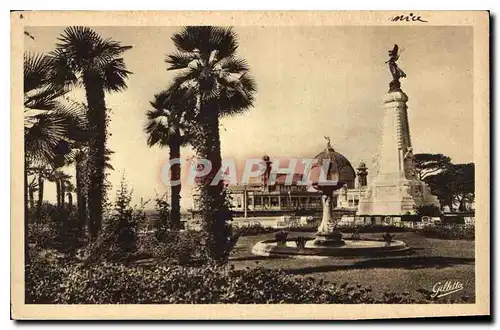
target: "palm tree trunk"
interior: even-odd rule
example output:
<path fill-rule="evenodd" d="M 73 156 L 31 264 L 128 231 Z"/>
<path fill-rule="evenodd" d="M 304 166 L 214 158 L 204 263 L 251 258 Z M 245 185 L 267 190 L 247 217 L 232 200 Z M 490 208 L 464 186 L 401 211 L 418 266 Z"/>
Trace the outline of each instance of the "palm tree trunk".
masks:
<path fill-rule="evenodd" d="M 68 203 L 67 206 L 68 204 L 67 210 L 68 208 L 68 213 L 71 213 L 73 205 L 73 197 L 71 192 L 68 192 L 67 195 L 68 199 Z"/>
<path fill-rule="evenodd" d="M 29 189 L 29 207 L 31 211 L 32 213 L 35 207 L 34 194 L 34 193 L 33 189 Z"/>
<path fill-rule="evenodd" d="M 105 185 L 104 185 L 106 129 L 107 122 L 106 119 L 106 111 L 104 90 L 102 80 L 100 76 L 95 74 L 86 72 L 83 76 L 83 80 L 86 92 L 86 97 L 88 105 L 88 118 L 91 131 L 95 133 L 90 142 L 89 163 L 89 175 L 90 183 L 88 191 L 89 227 L 89 233 L 93 241 L 96 238 L 102 227 L 103 205 L 105 194 Z"/>
<path fill-rule="evenodd" d="M 85 169 L 85 160 L 78 160 L 76 163 L 76 184 L 77 206 L 79 223 L 80 229 L 84 228 L 87 222 L 87 202 L 85 185 L 84 181 Z"/>
<path fill-rule="evenodd" d="M 181 225 L 180 216 L 180 199 L 181 185 L 180 183 L 177 185 L 171 185 L 171 206 L 170 223 L 171 229 L 176 230 L 180 229 Z M 180 143 L 174 140 L 169 147 L 170 151 L 170 160 L 176 159 L 180 158 Z M 171 171 L 170 175 L 171 181 L 175 181 L 180 180 L 181 168 L 180 164 L 176 163 L 171 166 Z"/>
<path fill-rule="evenodd" d="M 41 222 L 41 214 L 43 201 L 44 187 L 44 179 L 41 171 L 38 176 L 38 198 L 37 205 L 36 218 L 38 222 Z"/>
<path fill-rule="evenodd" d="M 61 202 L 61 210 L 63 210 L 64 212 L 65 206 L 65 192 L 66 188 L 65 183 L 63 180 L 60 180 L 60 184 Z"/>
<path fill-rule="evenodd" d="M 209 160 L 212 165 L 211 172 L 200 180 L 199 188 L 200 196 L 200 210 L 203 221 L 204 230 L 207 235 L 206 240 L 206 245 L 207 251 L 213 260 L 222 261 L 227 257 L 227 251 L 226 246 L 228 238 L 228 229 L 227 221 L 231 219 L 231 214 L 226 201 L 226 198 L 222 180 L 215 185 L 210 184 L 221 166 L 222 161 L 221 156 L 218 113 L 212 109 L 208 109 L 202 107 L 200 124 L 203 132 L 196 139 L 196 148 L 200 158 Z"/>
<path fill-rule="evenodd" d="M 60 179 L 56 179 L 55 181 L 56 185 L 56 189 L 57 203 L 57 209 L 60 210 L 61 208 L 61 190 Z"/>

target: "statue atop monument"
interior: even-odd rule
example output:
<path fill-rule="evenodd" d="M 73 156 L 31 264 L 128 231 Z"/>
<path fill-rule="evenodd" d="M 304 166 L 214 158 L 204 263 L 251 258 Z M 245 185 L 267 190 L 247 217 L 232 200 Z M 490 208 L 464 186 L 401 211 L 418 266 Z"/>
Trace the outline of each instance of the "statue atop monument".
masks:
<path fill-rule="evenodd" d="M 401 91 L 401 87 L 399 79 L 407 77 L 404 71 L 398 67 L 397 62 L 400 56 L 398 52 L 399 48 L 397 44 L 395 44 L 392 50 L 389 50 L 389 60 L 385 62 L 388 66 L 393 78 L 389 85 L 389 93 L 399 91 Z"/>

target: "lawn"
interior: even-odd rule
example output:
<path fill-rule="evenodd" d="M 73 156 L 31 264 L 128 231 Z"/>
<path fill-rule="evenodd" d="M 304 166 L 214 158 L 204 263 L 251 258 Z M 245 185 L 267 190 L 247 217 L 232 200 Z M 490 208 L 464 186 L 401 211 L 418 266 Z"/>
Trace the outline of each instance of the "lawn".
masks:
<path fill-rule="evenodd" d="M 231 257 L 230 264 L 239 269 L 247 267 L 253 267 L 280 268 L 291 274 L 315 278 L 338 283 L 347 282 L 371 286 L 375 294 L 381 294 L 388 291 L 397 292 L 407 292 L 412 296 L 419 298 L 423 297 L 417 290 L 421 289 L 431 290 L 436 282 L 457 281 L 463 282 L 464 290 L 459 293 L 455 293 L 442 299 L 464 296 L 474 297 L 475 289 L 475 274 L 474 241 L 458 240 L 447 240 L 426 238 L 412 232 L 395 233 L 395 239 L 405 241 L 412 249 L 411 255 L 369 258 L 328 258 L 316 259 L 276 258 L 263 257 L 253 255 L 251 251 L 252 245 L 261 240 L 274 238 L 274 234 L 241 237 Z M 362 238 L 380 238 L 381 234 L 362 234 Z M 314 236 L 310 233 L 290 233 L 289 237 L 300 236 Z"/>

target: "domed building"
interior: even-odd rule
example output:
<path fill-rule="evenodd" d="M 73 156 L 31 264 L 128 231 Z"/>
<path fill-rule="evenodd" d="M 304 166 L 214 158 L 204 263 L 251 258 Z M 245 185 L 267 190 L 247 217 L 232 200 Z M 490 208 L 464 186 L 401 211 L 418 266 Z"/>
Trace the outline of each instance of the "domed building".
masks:
<path fill-rule="evenodd" d="M 283 227 L 305 225 L 317 222 L 321 219 L 322 209 L 321 192 L 314 188 L 314 183 L 318 183 L 321 177 L 322 164 L 328 159 L 330 165 L 326 179 L 332 182 L 337 181 L 342 188 L 334 192 L 332 198 L 332 205 L 334 205 L 334 212 L 340 215 L 355 215 L 360 198 L 366 187 L 366 165 L 362 162 L 355 171 L 348 158 L 334 149 L 328 140 L 326 148 L 315 157 L 318 164 L 311 169 L 309 176 L 309 182 L 303 182 L 304 172 L 294 173 L 291 182 L 289 177 L 287 183 L 288 169 L 282 169 L 286 165 L 281 164 L 274 180 L 270 179 L 272 163 L 272 157 L 266 155 L 262 156 L 261 174 L 250 178 L 247 184 L 230 185 L 228 189 L 231 196 L 234 224 L 239 225 L 253 223 L 259 223 L 264 226 Z M 193 219 L 197 216 L 198 207 L 195 196 L 193 196 L 194 203 L 192 211 Z M 302 163 L 299 158 L 297 164 Z"/>

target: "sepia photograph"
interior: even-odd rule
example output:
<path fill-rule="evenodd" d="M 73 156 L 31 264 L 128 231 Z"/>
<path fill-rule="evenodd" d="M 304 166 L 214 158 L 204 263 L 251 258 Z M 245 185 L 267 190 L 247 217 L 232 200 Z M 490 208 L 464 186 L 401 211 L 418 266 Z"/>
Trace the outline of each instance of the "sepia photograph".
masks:
<path fill-rule="evenodd" d="M 268 317 L 286 320 L 293 311 L 301 318 L 375 318 L 423 316 L 489 315 L 489 118 L 488 12 L 442 13 L 431 12 L 215 13 L 153 13 L 66 13 L 12 12 L 12 76 L 13 187 L 12 194 L 12 293 L 14 318 L 173 318 L 170 308 L 184 308 L 184 318 L 266 318 L 266 308 L 283 308 Z M 192 313 L 195 304 L 201 309 L 233 308 L 230 313 L 218 312 L 206 317 Z M 316 314 L 308 305 L 319 306 Z"/>

